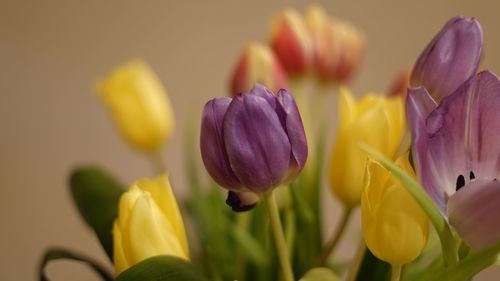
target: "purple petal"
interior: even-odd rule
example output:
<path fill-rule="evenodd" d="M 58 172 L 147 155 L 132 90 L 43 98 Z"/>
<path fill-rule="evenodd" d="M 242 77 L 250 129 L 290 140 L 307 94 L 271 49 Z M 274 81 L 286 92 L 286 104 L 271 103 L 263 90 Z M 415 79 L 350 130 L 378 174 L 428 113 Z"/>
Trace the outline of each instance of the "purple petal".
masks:
<path fill-rule="evenodd" d="M 291 153 L 292 151 L 289 173 L 287 177 L 287 181 L 293 180 L 303 168 L 307 159 L 308 153 L 308 147 L 305 132 L 300 114 L 296 103 L 292 96 L 291 97 L 286 90 L 282 89 L 278 92 L 278 98 L 286 114 L 285 128 L 291 145 Z"/>
<path fill-rule="evenodd" d="M 494 178 L 500 173 L 500 141 L 498 133 L 500 129 L 500 117 L 497 112 L 500 107 L 500 81 L 493 73 L 484 71 L 478 74 L 464 84 L 453 94 L 443 99 L 438 107 L 430 114 L 425 123 L 425 128 L 410 119 L 410 124 L 412 128 L 415 162 L 419 176 L 425 188 L 438 204 L 441 209 L 445 214 L 444 204 L 447 198 L 455 193 L 457 186 L 457 180 L 461 176 L 467 179 L 471 179 L 471 173 L 478 178 Z M 411 119 L 411 114 L 410 110 L 413 106 L 408 104 L 409 110 L 408 114 Z"/>
<path fill-rule="evenodd" d="M 278 186 L 282 181 L 288 169 L 290 159 L 291 147 L 288 137 L 285 132 L 275 111 L 264 98 L 251 94 L 244 94 L 241 96 L 234 98 L 229 107 L 224 120 L 224 138 L 227 152 L 232 169 L 242 184 L 246 187 L 255 192 L 266 192 L 269 188 Z"/>
<path fill-rule="evenodd" d="M 252 209 L 258 204 L 260 200 L 258 195 L 252 192 L 237 192 L 229 191 L 228 196 L 226 200 L 226 204 L 231 207 L 232 210 L 236 212 L 243 212 L 248 211 Z"/>
<path fill-rule="evenodd" d="M 482 179 L 477 179 L 464 186 L 449 199 L 448 206 L 449 222 L 466 243 L 476 250 L 484 248 L 500 241 L 500 225 L 498 222 L 498 217 L 500 213 L 500 182 L 495 180 L 494 181 Z"/>
<path fill-rule="evenodd" d="M 205 166 L 208 172 L 215 181 L 220 185 L 228 189 L 240 190 L 241 184 L 232 171 L 230 166 L 225 148 L 223 134 L 223 120 L 232 99 L 225 97 L 213 99 L 207 102 L 204 108 L 202 115 L 200 142 L 201 155 Z"/>
<path fill-rule="evenodd" d="M 476 73 L 481 58 L 483 42 L 483 36 L 481 27 L 478 21 L 474 19 L 467 19 L 463 17 L 456 17 L 448 21 L 443 28 L 433 39 L 420 56 L 415 65 L 411 77 L 411 86 L 414 87 L 422 85 L 427 88 L 432 95 L 438 100 L 454 92 L 460 85 L 471 77 Z"/>
<path fill-rule="evenodd" d="M 407 119 L 410 127 L 412 138 L 412 149 L 413 161 L 415 165 L 416 171 L 424 188 L 430 196 L 433 199 L 444 214 L 445 210 L 446 201 L 444 196 L 443 187 L 440 181 L 439 172 L 435 167 L 434 160 L 428 152 L 428 145 L 429 137 L 427 133 L 426 121 L 431 112 L 436 108 L 436 104 L 425 88 L 419 87 L 420 88 L 409 89 L 406 102 Z"/>

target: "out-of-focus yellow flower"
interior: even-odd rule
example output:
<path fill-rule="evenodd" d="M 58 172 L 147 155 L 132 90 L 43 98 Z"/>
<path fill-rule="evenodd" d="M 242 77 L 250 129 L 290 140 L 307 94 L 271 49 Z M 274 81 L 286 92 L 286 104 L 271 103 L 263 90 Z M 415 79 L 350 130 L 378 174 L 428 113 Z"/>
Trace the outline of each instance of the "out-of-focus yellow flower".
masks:
<path fill-rule="evenodd" d="M 270 35 L 270 45 L 281 62 L 286 72 L 290 75 L 304 75 L 309 69 L 312 63 L 313 57 L 313 48 L 309 32 L 303 18 L 296 10 L 290 9 L 285 9 L 276 15 L 271 22 Z"/>
<path fill-rule="evenodd" d="M 174 122 L 172 109 L 165 90 L 160 81 L 152 69 L 144 62 L 140 60 L 133 60 L 118 67 L 110 73 L 108 77 L 97 84 L 97 90 L 110 112 L 121 133 L 130 144 L 138 149 L 150 152 L 158 150 L 161 146 L 170 136 L 172 132 Z"/>
<path fill-rule="evenodd" d="M 348 89 L 342 88 L 340 92 L 340 101 L 339 105 L 340 115 L 339 126 L 331 155 L 329 171 L 330 186 L 333 192 L 346 207 L 353 207 L 360 203 L 360 197 L 364 184 L 363 180 L 367 158 L 367 153 L 358 147 L 360 143 L 369 145 L 391 159 L 395 159 L 405 128 L 405 118 L 403 101 L 400 97 L 388 98 L 380 95 L 368 94 L 359 101 L 355 101 Z"/>
<path fill-rule="evenodd" d="M 374 255 L 383 260 L 394 265 L 399 265 L 409 263 L 419 256 L 427 241 L 428 235 L 428 221 L 426 215 L 418 204 L 411 195 L 389 171 L 380 164 L 371 160 L 367 163 L 365 180 L 366 184 L 361 198 L 362 216 L 362 225 L 363 235 L 367 246 Z M 414 176 L 414 173 L 408 161 L 408 152 L 396 161 L 398 165 Z"/>
<path fill-rule="evenodd" d="M 141 179 L 135 182 L 125 194 L 120 197 L 118 218 L 114 222 L 113 230 L 115 271 L 116 276 L 131 266 L 147 258 L 158 255 L 170 255 L 189 260 L 189 251 L 183 222 L 167 176 L 162 175 L 153 180 L 147 179 Z"/>
<path fill-rule="evenodd" d="M 238 62 L 232 75 L 231 84 L 231 95 L 235 96 L 241 93 L 249 92 L 251 90 L 255 83 L 259 83 L 269 88 L 274 92 L 278 92 L 279 88 L 288 88 L 288 79 L 282 66 L 272 51 L 268 46 L 258 43 L 250 43 L 245 49 Z"/>

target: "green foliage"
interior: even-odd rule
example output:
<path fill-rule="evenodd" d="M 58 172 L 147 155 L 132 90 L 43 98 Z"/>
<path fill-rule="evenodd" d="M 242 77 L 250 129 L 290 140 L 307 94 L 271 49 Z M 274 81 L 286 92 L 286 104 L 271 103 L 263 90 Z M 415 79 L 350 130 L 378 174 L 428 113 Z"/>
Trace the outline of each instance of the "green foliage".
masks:
<path fill-rule="evenodd" d="M 80 214 L 84 220 L 95 232 L 101 244 L 111 261 L 113 260 L 112 225 L 117 216 L 119 199 L 122 193 L 125 191 L 124 186 L 100 168 L 88 166 L 86 167 L 79 167 L 72 172 L 69 181 L 71 194 Z"/>
<path fill-rule="evenodd" d="M 92 268 L 102 279 L 106 281 L 110 281 L 114 280 L 112 275 L 101 265 L 97 262 L 91 258 L 81 254 L 66 249 L 60 248 L 53 248 L 48 250 L 44 253 L 42 261 L 39 267 L 39 281 L 50 281 L 45 272 L 45 268 L 50 262 L 63 259 L 70 260 L 78 261 L 86 264 Z"/>
<path fill-rule="evenodd" d="M 146 259 L 123 272 L 116 278 L 116 281 L 138 281 L 142 280 L 153 281 L 206 281 L 208 280 L 194 268 L 192 264 L 182 259 L 175 257 L 162 255 L 164 256 L 157 256 Z"/>

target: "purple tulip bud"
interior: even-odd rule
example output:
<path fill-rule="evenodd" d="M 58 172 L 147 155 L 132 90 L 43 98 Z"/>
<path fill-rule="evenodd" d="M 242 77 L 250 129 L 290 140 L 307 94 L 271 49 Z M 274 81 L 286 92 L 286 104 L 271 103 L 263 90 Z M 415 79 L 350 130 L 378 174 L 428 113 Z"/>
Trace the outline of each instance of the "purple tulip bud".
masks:
<path fill-rule="evenodd" d="M 420 56 L 415 65 L 411 77 L 411 87 L 424 86 L 434 98 L 437 102 L 454 92 L 460 85 L 472 77 L 476 72 L 481 58 L 483 43 L 483 36 L 482 29 L 478 21 L 473 18 L 469 19 L 462 17 L 456 17 L 448 21 L 443 28 L 433 39 Z"/>
<path fill-rule="evenodd" d="M 236 212 L 243 212 L 248 211 L 252 209 L 258 204 L 260 200 L 257 194 L 256 194 L 252 192 L 237 192 L 229 191 L 228 196 L 226 200 L 226 204 L 231 207 L 232 210 Z"/>
<path fill-rule="evenodd" d="M 210 101 L 205 106 L 202 119 L 200 142 L 202 156 L 206 169 L 216 182 L 227 189 L 234 191 L 251 191 L 257 193 L 264 193 L 275 187 L 294 179 L 302 169 L 307 158 L 307 143 L 300 115 L 296 104 L 292 96 L 285 90 L 280 90 L 276 96 L 262 85 L 256 84 L 250 92 L 238 96 L 232 99 L 226 98 L 217 98 Z"/>

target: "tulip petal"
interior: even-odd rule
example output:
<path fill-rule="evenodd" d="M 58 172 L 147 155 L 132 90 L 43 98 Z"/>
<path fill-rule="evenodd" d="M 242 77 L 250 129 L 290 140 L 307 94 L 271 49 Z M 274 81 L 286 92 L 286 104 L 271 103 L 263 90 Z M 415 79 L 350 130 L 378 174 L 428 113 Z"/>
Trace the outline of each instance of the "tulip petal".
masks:
<path fill-rule="evenodd" d="M 485 71 L 480 73 L 462 85 L 454 94 L 444 98 L 440 104 L 429 116 L 426 121 L 425 126 L 420 129 L 411 122 L 414 141 L 414 159 L 424 187 L 436 201 L 444 213 L 446 213 L 444 206 L 446 199 L 455 193 L 460 177 L 467 181 L 476 177 L 495 178 L 500 167 L 500 144 L 496 133 L 500 131 L 500 120 L 497 116 L 500 105 L 500 80 L 493 73 Z M 412 115 L 409 109 L 408 116 Z"/>
<path fill-rule="evenodd" d="M 188 256 L 189 250 L 183 221 L 167 175 L 164 174 L 152 180 L 146 178 L 138 180 L 135 184 L 142 190 L 150 193 L 153 199 L 163 214 L 169 221 L 173 227 L 173 231 L 180 242 L 186 256 Z"/>
<path fill-rule="evenodd" d="M 164 217 L 159 208 L 152 198 L 150 192 L 143 192 L 141 196 L 136 201 L 129 217 L 127 224 L 123 226 L 122 233 L 122 239 L 124 251 L 127 255 L 128 260 L 132 265 L 145 259 L 157 255 L 171 255 L 186 259 L 188 258 L 176 236 L 174 234 L 173 228 L 169 221 Z"/>
<path fill-rule="evenodd" d="M 235 174 L 243 185 L 256 192 L 266 192 L 270 187 L 274 187 L 280 184 L 288 169 L 290 158 L 291 146 L 287 136 L 275 111 L 265 99 L 256 95 L 248 94 L 244 94 L 233 99 L 227 111 L 224 121 L 224 138 L 226 149 L 231 167 Z"/>
<path fill-rule="evenodd" d="M 126 256 L 123 250 L 122 241 L 122 236 L 120 228 L 118 224 L 119 223 L 116 219 L 113 225 L 113 246 L 114 252 L 113 259 L 115 270 L 115 274 L 116 276 L 129 267 L 130 267 L 130 265 L 127 261 Z"/>
<path fill-rule="evenodd" d="M 426 191 L 439 207 L 442 213 L 445 213 L 445 207 L 446 203 L 444 193 L 442 190 L 443 186 L 439 180 L 439 171 L 435 166 L 434 160 L 428 150 L 428 145 L 429 138 L 427 133 L 426 122 L 427 118 L 430 114 L 437 106 L 435 102 L 424 87 L 417 88 L 409 89 L 406 104 L 407 117 L 412 136 L 412 149 L 413 159 L 417 173 L 423 186 Z"/>
<path fill-rule="evenodd" d="M 482 249 L 495 243 L 500 241 L 500 225 L 498 222 L 498 214 L 500 214 L 500 182 L 496 180 L 477 179 L 467 184 L 457 192 L 449 199 L 447 208 L 450 223 L 464 240 L 468 244 L 473 248 L 477 250 Z"/>
<path fill-rule="evenodd" d="M 290 158 L 293 160 L 290 164 L 291 168 L 291 173 L 288 178 L 294 178 L 303 168 L 307 159 L 308 153 L 308 149 L 306 135 L 300 114 L 296 103 L 292 96 L 285 90 L 281 89 L 278 93 L 278 97 L 284 110 L 286 113 L 285 127 L 291 146 L 292 157 Z"/>
<path fill-rule="evenodd" d="M 418 59 L 414 67 L 411 77 L 411 86 L 415 87 L 421 85 L 427 88 L 431 94 L 439 100 L 444 97 L 454 92 L 460 85 L 471 77 L 476 73 L 481 58 L 483 42 L 483 36 L 481 27 L 478 21 L 474 19 L 467 19 L 463 17 L 455 17 L 448 22 L 429 44 Z"/>
<path fill-rule="evenodd" d="M 223 121 L 227 110 L 231 102 L 231 99 L 226 97 L 211 99 L 206 105 L 205 105 L 202 116 L 200 140 L 200 146 L 202 158 L 205 166 L 212 178 L 220 185 L 225 188 L 237 190 L 241 189 L 241 184 L 238 179 L 234 174 L 230 166 L 224 142 L 223 131 Z"/>

